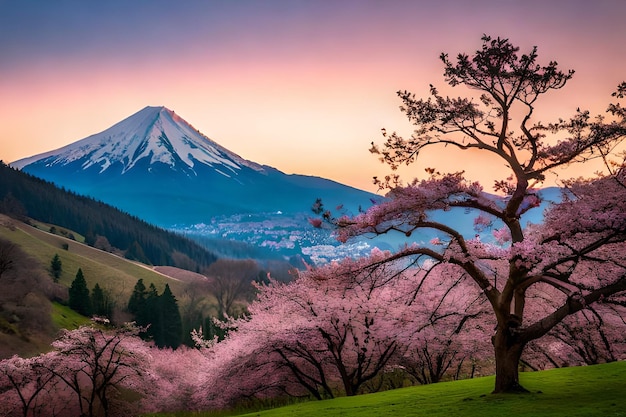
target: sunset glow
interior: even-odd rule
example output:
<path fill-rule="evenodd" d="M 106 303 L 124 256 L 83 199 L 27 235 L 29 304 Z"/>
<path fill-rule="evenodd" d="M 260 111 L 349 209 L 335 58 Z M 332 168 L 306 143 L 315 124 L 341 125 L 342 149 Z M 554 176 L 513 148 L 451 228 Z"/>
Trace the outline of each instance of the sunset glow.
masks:
<path fill-rule="evenodd" d="M 550 95 L 536 113 L 541 121 L 570 116 L 577 107 L 590 108 L 594 114 L 603 111 L 615 86 L 626 79 L 626 25 L 626 2 L 617 0 L 581 1 L 455 0 L 416 2 L 304 1 L 126 1 L 90 2 L 71 0 L 58 2 L 9 0 L 0 2 L 0 157 L 6 162 L 48 151 L 100 132 L 146 106 L 166 106 L 215 141 L 243 157 L 291 173 L 321 176 L 363 189 L 375 190 L 370 178 L 388 172 L 368 151 L 371 141 L 381 142 L 380 128 L 410 134 L 412 128 L 398 109 L 397 90 L 408 90 L 425 97 L 430 83 L 444 86 L 439 53 L 473 52 L 479 47 L 481 34 L 506 37 L 527 51 L 537 44 L 541 64 L 555 59 L 565 69 L 574 69 L 577 73 L 565 89 Z M 443 149 L 428 155 L 404 174 L 406 179 L 422 174 L 424 166 L 435 166 L 448 170 L 467 169 L 468 175 L 490 185 L 499 168 L 462 153 L 444 153 Z"/>

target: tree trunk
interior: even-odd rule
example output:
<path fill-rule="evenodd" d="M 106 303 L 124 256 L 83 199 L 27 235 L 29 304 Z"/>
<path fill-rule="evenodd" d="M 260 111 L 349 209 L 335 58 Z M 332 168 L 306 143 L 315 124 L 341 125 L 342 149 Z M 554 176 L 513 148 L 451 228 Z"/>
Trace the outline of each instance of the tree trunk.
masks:
<path fill-rule="evenodd" d="M 503 330 L 499 329 L 493 339 L 496 363 L 496 377 L 494 393 L 520 393 L 529 392 L 519 384 L 519 364 L 524 345 L 518 341 L 516 335 L 511 333 L 513 329 L 508 327 Z"/>

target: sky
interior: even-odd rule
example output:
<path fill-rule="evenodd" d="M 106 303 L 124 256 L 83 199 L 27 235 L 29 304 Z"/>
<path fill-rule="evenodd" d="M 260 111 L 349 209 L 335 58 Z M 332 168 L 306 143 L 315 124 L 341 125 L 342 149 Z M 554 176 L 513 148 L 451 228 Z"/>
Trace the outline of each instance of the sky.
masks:
<path fill-rule="evenodd" d="M 405 0 L 262 0 L 187 1 L 153 0 L 0 0 L 0 159 L 7 162 L 55 149 L 101 131 L 147 106 L 167 106 L 214 141 L 245 158 L 290 173 L 320 176 L 373 192 L 372 178 L 390 172 L 368 150 L 372 141 L 382 143 L 381 128 L 407 135 L 413 130 L 399 108 L 398 90 L 408 90 L 420 97 L 427 97 L 429 84 L 444 86 L 440 53 L 471 53 L 480 48 L 482 34 L 508 38 L 525 52 L 537 45 L 540 64 L 555 60 L 564 69 L 575 69 L 576 75 L 564 89 L 550 94 L 538 109 L 542 121 L 569 116 L 579 107 L 602 113 L 618 83 L 626 79 L 626 0 Z M 468 176 L 490 186 L 502 170 L 498 162 L 440 148 L 423 155 L 422 161 L 400 172 L 406 180 L 423 175 L 423 168 L 434 166 L 446 171 L 466 170 Z"/>

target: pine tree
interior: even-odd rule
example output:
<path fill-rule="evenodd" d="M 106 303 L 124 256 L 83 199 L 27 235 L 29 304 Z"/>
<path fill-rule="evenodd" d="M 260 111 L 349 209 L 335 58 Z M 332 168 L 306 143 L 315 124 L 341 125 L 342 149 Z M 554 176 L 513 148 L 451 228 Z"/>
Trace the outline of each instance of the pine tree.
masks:
<path fill-rule="evenodd" d="M 147 291 L 142 279 L 139 279 L 135 285 L 132 293 L 130 298 L 128 302 L 127 310 L 137 318 L 137 314 L 144 309 L 147 295 Z"/>
<path fill-rule="evenodd" d="M 155 334 L 155 342 L 158 347 L 170 347 L 176 349 L 182 342 L 182 322 L 176 298 L 172 293 L 167 283 L 165 288 L 159 299 L 159 325 L 158 330 Z"/>
<path fill-rule="evenodd" d="M 143 248 L 137 241 L 133 241 L 127 250 L 125 256 L 128 259 L 137 261 L 146 264 L 150 264 L 150 261 L 146 255 Z"/>
<path fill-rule="evenodd" d="M 146 299 L 143 307 L 137 312 L 136 316 L 137 324 L 141 326 L 148 326 L 145 336 L 156 340 L 157 336 L 160 332 L 159 295 L 155 286 L 152 282 L 148 289 Z"/>
<path fill-rule="evenodd" d="M 112 314 L 112 304 L 109 295 L 96 283 L 92 291 L 91 296 L 92 310 L 94 315 L 102 317 L 111 318 Z"/>
<path fill-rule="evenodd" d="M 71 309 L 85 316 L 90 316 L 92 313 L 92 306 L 88 287 L 83 274 L 82 269 L 79 268 L 76 275 L 75 279 L 73 280 L 69 289 L 69 305 Z"/>
<path fill-rule="evenodd" d="M 136 325 L 148 327 L 146 331 L 142 336 L 147 339 L 153 339 L 155 343 L 158 347 L 168 347 L 177 348 L 182 342 L 182 320 L 177 301 L 167 283 L 163 292 L 160 296 L 156 287 L 152 282 L 147 290 L 142 279 L 138 279 L 128 303 L 128 311 L 135 315 Z"/>
<path fill-rule="evenodd" d="M 62 271 L 62 262 L 58 254 L 55 254 L 51 261 L 50 268 L 51 273 L 53 278 L 53 280 L 55 283 L 59 281 Z"/>
<path fill-rule="evenodd" d="M 228 332 L 227 328 L 217 325 L 216 321 L 221 321 L 219 318 L 210 316 L 204 319 L 203 335 L 206 340 L 213 340 L 216 336 L 220 342 L 221 341 L 224 340 Z"/>

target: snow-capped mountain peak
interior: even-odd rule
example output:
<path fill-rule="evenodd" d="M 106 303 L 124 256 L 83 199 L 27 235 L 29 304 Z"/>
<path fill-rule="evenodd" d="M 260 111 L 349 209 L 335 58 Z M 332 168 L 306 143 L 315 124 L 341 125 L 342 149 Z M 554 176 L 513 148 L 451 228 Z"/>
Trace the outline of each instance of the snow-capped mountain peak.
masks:
<path fill-rule="evenodd" d="M 323 178 L 302 176 L 296 174 L 288 175 L 275 168 L 246 160 L 208 138 L 172 111 L 164 107 L 147 107 L 105 130 L 56 150 L 14 162 L 10 165 L 32 175 L 42 178 L 74 192 L 92 197 L 115 206 L 154 224 L 165 227 L 174 225 L 208 223 L 215 216 L 261 213 L 307 213 L 311 204 L 319 197 L 331 208 L 342 204 L 354 213 L 361 207 L 368 207 L 374 195 Z"/>
<path fill-rule="evenodd" d="M 183 119 L 170 110 L 162 106 L 145 108 L 98 134 L 93 135 L 56 150 L 17 161 L 10 165 L 20 169 L 37 161 L 45 161 L 46 166 L 65 165 L 78 162 L 84 170 L 95 167 L 102 173 L 111 169 L 121 170 L 121 175 L 134 168 L 141 161 L 147 162 L 151 166 L 156 163 L 162 163 L 176 170 L 193 171 L 196 163 L 208 165 L 224 175 L 234 174 L 244 166 L 259 171 L 264 170 L 260 165 L 242 158 L 206 137 Z"/>

